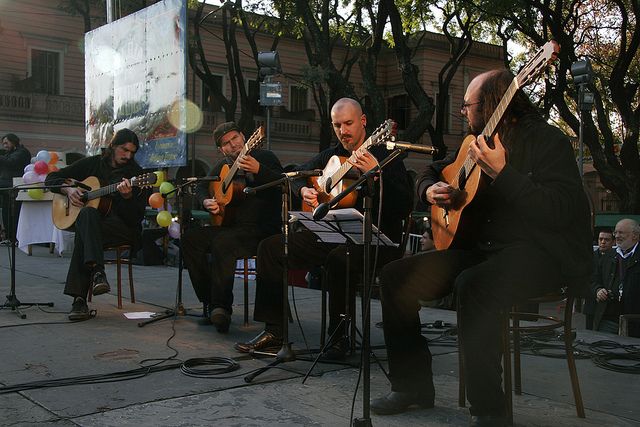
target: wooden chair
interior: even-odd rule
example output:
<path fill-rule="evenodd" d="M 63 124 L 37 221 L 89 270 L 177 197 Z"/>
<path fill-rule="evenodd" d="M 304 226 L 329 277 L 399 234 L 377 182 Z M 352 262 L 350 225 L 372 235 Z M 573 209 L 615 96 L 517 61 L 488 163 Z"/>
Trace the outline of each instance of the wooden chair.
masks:
<path fill-rule="evenodd" d="M 248 284 L 250 275 L 255 275 L 255 264 L 256 256 L 250 257 L 245 257 L 237 259 L 243 261 L 243 268 L 236 267 L 235 274 L 242 274 L 244 282 L 243 281 L 244 299 L 244 326 L 249 326 L 249 307 Z M 254 264 L 252 268 L 250 265 L 249 260 L 254 260 Z"/>
<path fill-rule="evenodd" d="M 585 412 L 577 374 L 573 349 L 572 318 L 575 297 L 558 292 L 540 297 L 527 300 L 526 303 L 542 303 L 564 301 L 564 313 L 563 318 L 541 315 L 537 313 L 526 313 L 518 312 L 515 305 L 510 313 L 503 313 L 502 331 L 503 353 L 503 379 L 507 420 L 513 426 L 513 405 L 511 392 L 512 386 L 510 333 L 512 332 L 514 360 L 513 368 L 514 378 L 514 390 L 517 395 L 521 395 L 522 389 L 520 354 L 520 332 L 531 332 L 548 331 L 563 328 L 563 333 L 566 357 L 576 408 L 577 416 L 585 419 Z M 464 372 L 464 349 L 462 344 L 459 340 L 459 406 L 463 408 L 466 404 Z M 543 325 L 520 326 L 521 318 L 545 320 Z M 460 318 L 458 314 L 458 325 L 460 325 Z"/>
<path fill-rule="evenodd" d="M 131 303 L 135 303 L 135 296 L 132 272 L 131 251 L 131 245 L 126 244 L 122 245 L 110 246 L 104 248 L 104 252 L 111 251 L 115 251 L 115 259 L 105 259 L 104 261 L 105 265 L 110 264 L 116 264 L 117 276 L 117 305 L 118 309 L 122 309 L 122 281 L 121 268 L 123 263 L 128 264 L 128 272 L 130 292 L 130 297 Z M 90 302 L 92 298 L 92 289 L 90 286 L 87 300 Z M 123 257 L 123 252 L 128 252 L 128 257 Z"/>

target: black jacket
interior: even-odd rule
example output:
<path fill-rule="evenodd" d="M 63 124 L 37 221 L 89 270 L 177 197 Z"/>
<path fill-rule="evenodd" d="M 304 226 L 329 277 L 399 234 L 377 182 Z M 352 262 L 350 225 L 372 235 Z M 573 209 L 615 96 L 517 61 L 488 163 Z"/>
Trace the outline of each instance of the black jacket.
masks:
<path fill-rule="evenodd" d="M 245 225 L 258 226 L 262 232 L 268 235 L 275 234 L 280 230 L 281 222 L 280 218 L 281 194 L 279 185 L 259 192 L 254 195 L 245 196 L 241 194 L 234 194 L 231 204 L 225 208 L 225 219 L 228 215 L 232 221 L 229 225 Z M 256 159 L 261 165 L 258 174 L 254 175 L 250 173 L 246 174 L 239 169 L 237 177 L 246 179 L 246 186 L 253 187 L 265 184 L 282 177 L 282 167 L 277 157 L 270 151 L 257 149 L 251 151 L 250 155 Z M 202 182 L 197 185 L 196 193 L 201 209 L 204 200 L 211 198 L 208 183 Z M 218 162 L 211 171 L 211 176 L 218 176 L 224 164 L 230 165 L 234 162 L 226 158 Z"/>
<path fill-rule="evenodd" d="M 407 171 L 401 158 L 397 158 L 385 167 L 382 172 L 382 215 L 380 228 L 393 242 L 400 242 L 402 234 L 402 221 L 407 218 L 413 206 L 412 185 L 408 177 Z M 324 150 L 307 162 L 299 166 L 296 170 L 304 170 L 323 169 L 333 155 L 348 157 L 352 155 L 338 142 L 334 147 Z M 380 189 L 380 179 L 375 184 L 372 216 L 374 225 L 377 223 Z M 389 152 L 384 146 L 376 145 L 368 149 L 377 160 L 381 161 L 388 156 Z M 296 180 L 293 187 L 294 194 L 298 195 L 301 188 L 307 185 L 303 180 Z M 362 194 L 360 191 L 355 208 L 362 212 Z"/>
<path fill-rule="evenodd" d="M 21 177 L 24 173 L 24 168 L 31 162 L 31 153 L 22 145 L 17 145 L 15 149 L 3 155 L 0 155 L 0 187 L 9 187 L 13 185 L 12 177 Z"/>
<path fill-rule="evenodd" d="M 477 231 L 476 245 L 484 250 L 496 250 L 521 242 L 531 242 L 544 250 L 559 264 L 548 268 L 559 268 L 562 275 L 573 291 L 583 295 L 588 293 L 592 260 L 590 210 L 578 171 L 574 152 L 568 138 L 558 129 L 548 124 L 538 117 L 522 117 L 516 125 L 501 133 L 501 141 L 508 151 L 507 164 L 494 181 L 484 175 L 488 185 L 479 191 L 466 214 L 476 217 Z M 433 163 L 418 179 L 418 196 L 426 202 L 426 188 L 440 180 L 441 171 L 456 158 L 457 152 L 445 159 Z"/>
<path fill-rule="evenodd" d="M 124 178 L 129 178 L 139 175 L 143 172 L 142 168 L 134 161 L 124 167 L 114 168 L 110 165 L 109 160 L 101 155 L 96 155 L 79 160 L 68 166 L 58 171 L 48 174 L 45 183 L 47 185 L 59 185 L 64 184 L 66 178 L 71 178 L 81 181 L 91 176 L 97 177 L 103 186 L 119 182 Z M 128 227 L 140 228 L 142 219 L 143 220 L 148 193 L 140 188 L 133 188 L 133 196 L 129 199 L 124 199 L 117 191 L 111 195 L 113 201 L 110 213 L 118 215 Z M 58 190 L 52 190 L 56 192 L 61 192 Z"/>

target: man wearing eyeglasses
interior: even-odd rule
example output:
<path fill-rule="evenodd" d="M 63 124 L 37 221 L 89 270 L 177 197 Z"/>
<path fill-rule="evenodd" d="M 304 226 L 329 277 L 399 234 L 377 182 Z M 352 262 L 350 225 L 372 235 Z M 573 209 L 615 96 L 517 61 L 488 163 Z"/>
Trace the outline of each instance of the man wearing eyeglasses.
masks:
<path fill-rule="evenodd" d="M 238 258 L 250 257 L 256 254 L 258 243 L 264 238 L 278 232 L 280 225 L 280 189 L 276 187 L 262 191 L 244 198 L 242 193 L 233 195 L 231 203 L 227 206 L 222 206 L 210 192 L 208 182 L 199 182 L 196 193 L 200 207 L 214 216 L 222 216 L 224 208 L 224 219 L 221 225 L 191 228 L 186 230 L 183 237 L 183 256 L 194 289 L 198 298 L 205 305 L 208 318 L 203 321 L 211 324 L 221 333 L 227 332 L 230 328 L 233 299 L 233 286 L 236 262 Z M 271 151 L 255 149 L 246 154 L 241 154 L 245 144 L 245 137 L 238 125 L 234 122 L 226 122 L 217 126 L 212 134 L 218 150 L 225 156 L 212 168 L 211 176 L 219 175 L 224 165 L 231 166 L 236 162 L 239 169 L 237 177 L 232 185 L 249 186 L 253 187 L 268 183 L 281 177 L 282 168 L 279 160 Z"/>
<path fill-rule="evenodd" d="M 640 272 L 638 242 L 640 238 L 640 226 L 638 222 L 632 219 L 622 219 L 616 225 L 614 233 L 616 245 L 615 255 L 607 258 L 599 266 L 593 286 L 593 291 L 598 302 L 594 315 L 594 329 L 604 332 L 617 334 L 619 327 L 619 316 L 625 314 L 640 314 Z M 631 323 L 627 335 L 640 337 L 640 325 Z"/>
<path fill-rule="evenodd" d="M 503 317 L 513 304 L 576 283 L 588 288 L 591 262 L 591 237 L 588 202 L 584 193 L 570 141 L 560 130 L 548 124 L 523 92 L 517 91 L 496 127 L 496 133 L 490 141 L 482 133 L 514 78 L 507 70 L 494 70 L 476 76 L 468 86 L 461 112 L 468 122 L 470 133 L 475 136 L 464 153 L 481 169 L 485 185 L 478 192 L 465 212 L 473 222 L 467 226 L 467 244 L 443 250 L 424 252 L 386 264 L 381 274 L 383 324 L 391 379 L 391 392 L 370 402 L 372 411 L 383 415 L 403 412 L 414 406 L 429 408 L 435 405 L 435 390 L 432 377 L 431 356 L 426 340 L 421 334 L 418 300 L 435 300 L 455 291 L 459 313 L 458 336 L 464 348 L 464 373 L 472 426 L 503 426 L 507 424 L 505 395 L 501 385 L 501 326 Z M 418 195 L 424 202 L 452 210 L 461 191 L 443 181 L 442 170 L 456 160 L 456 154 L 429 166 L 417 180 Z"/>

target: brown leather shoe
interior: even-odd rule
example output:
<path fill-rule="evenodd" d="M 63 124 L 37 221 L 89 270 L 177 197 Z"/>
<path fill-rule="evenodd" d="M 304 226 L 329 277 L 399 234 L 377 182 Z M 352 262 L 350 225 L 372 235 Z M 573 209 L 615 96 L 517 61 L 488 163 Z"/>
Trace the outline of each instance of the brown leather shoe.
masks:
<path fill-rule="evenodd" d="M 260 350 L 267 348 L 281 346 L 282 344 L 282 339 L 267 331 L 262 331 L 261 333 L 249 341 L 244 343 L 237 343 L 233 346 L 238 352 L 249 353 L 253 351 Z"/>

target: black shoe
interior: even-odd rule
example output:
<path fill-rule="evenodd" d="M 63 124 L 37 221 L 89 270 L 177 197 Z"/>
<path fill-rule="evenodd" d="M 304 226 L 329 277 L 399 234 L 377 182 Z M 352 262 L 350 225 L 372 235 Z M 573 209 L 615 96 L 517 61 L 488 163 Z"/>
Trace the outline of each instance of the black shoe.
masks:
<path fill-rule="evenodd" d="M 469 426 L 473 427 L 503 427 L 507 426 L 507 421 L 505 416 L 493 415 L 476 415 L 471 417 Z"/>
<path fill-rule="evenodd" d="M 349 340 L 345 337 L 340 337 L 328 346 L 323 355 L 322 359 L 326 360 L 335 361 L 341 361 L 345 359 L 349 348 Z"/>
<path fill-rule="evenodd" d="M 282 339 L 267 331 L 262 331 L 261 333 L 249 341 L 244 343 L 236 343 L 234 346 L 235 350 L 244 353 L 249 353 L 253 351 L 260 350 L 267 348 L 281 346 L 282 344 Z"/>
<path fill-rule="evenodd" d="M 96 296 L 110 292 L 110 286 L 107 280 L 104 270 L 94 270 L 92 277 L 92 295 Z"/>
<path fill-rule="evenodd" d="M 82 320 L 86 320 L 90 318 L 90 313 L 86 302 L 84 298 L 80 297 L 76 297 L 73 302 L 71 311 L 68 316 L 69 320 L 76 321 Z"/>
<path fill-rule="evenodd" d="M 404 412 L 412 406 L 417 406 L 421 408 L 434 408 L 434 397 L 419 393 L 390 391 L 390 393 L 383 397 L 372 400 L 370 408 L 373 413 L 380 415 L 389 415 Z"/>
<path fill-rule="evenodd" d="M 229 313 L 226 309 L 219 307 L 214 308 L 209 317 L 211 324 L 215 326 L 218 332 L 223 333 L 228 332 L 231 320 L 231 317 Z"/>

